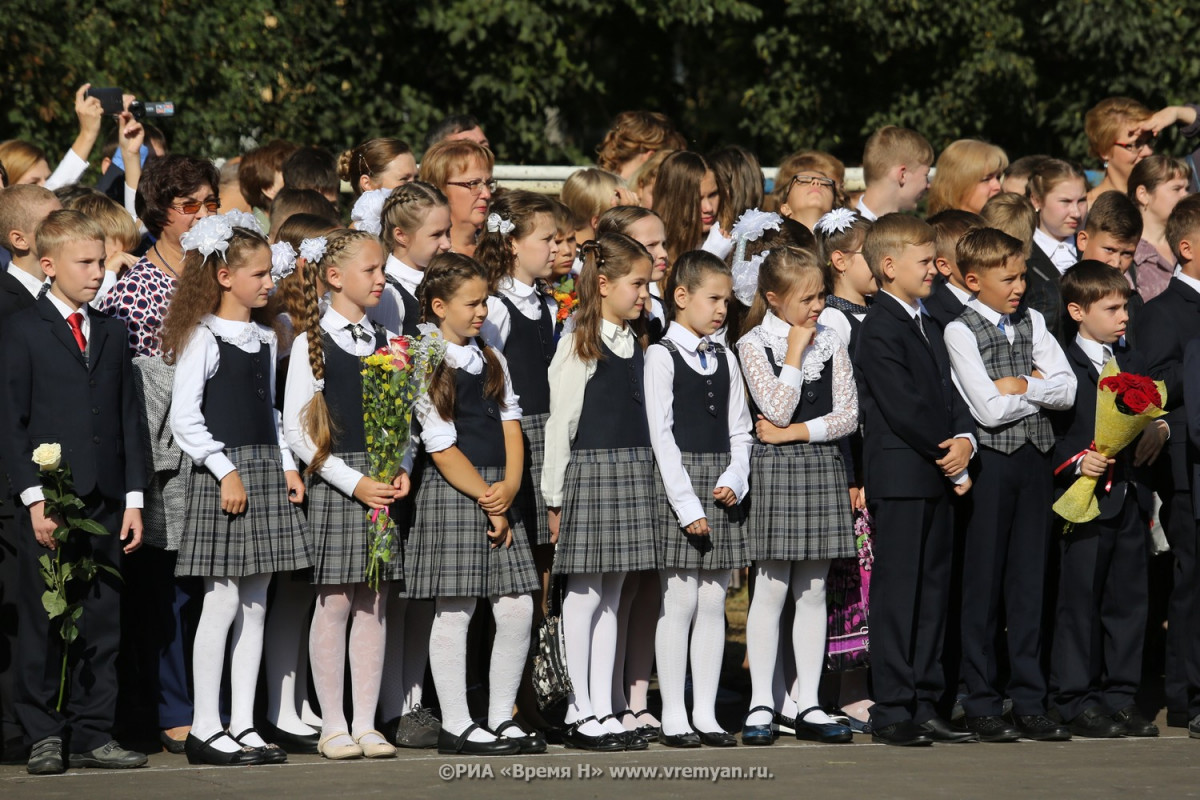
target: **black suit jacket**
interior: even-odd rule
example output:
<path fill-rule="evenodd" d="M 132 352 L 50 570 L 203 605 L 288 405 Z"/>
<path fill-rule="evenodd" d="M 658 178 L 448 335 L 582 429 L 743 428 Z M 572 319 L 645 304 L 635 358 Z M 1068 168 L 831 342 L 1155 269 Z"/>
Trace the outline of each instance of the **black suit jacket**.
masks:
<path fill-rule="evenodd" d="M 1094 436 L 1099 373 L 1077 342 L 1073 342 L 1064 350 L 1077 381 L 1077 391 L 1074 406 L 1069 410 L 1047 412 L 1055 433 L 1056 440 L 1053 458 L 1055 470 L 1081 452 L 1090 448 Z M 1128 490 L 1136 491 L 1139 505 L 1148 512 L 1152 502 L 1147 488 L 1141 483 L 1132 463 L 1136 441 L 1123 449 L 1116 457 L 1111 491 L 1105 492 L 1106 478 L 1099 481 L 1095 492 L 1100 508 L 1100 519 L 1108 519 L 1120 515 Z M 1114 346 L 1114 356 L 1121 371 L 1142 375 L 1148 375 L 1148 366 L 1140 355 L 1128 347 Z M 1077 480 L 1076 464 L 1064 468 L 1055 478 L 1056 498 Z"/>
<path fill-rule="evenodd" d="M 14 313 L 34 305 L 36 301 L 33 295 L 21 284 L 19 280 L 11 275 L 5 270 L 0 270 L 0 323 L 4 322 Z"/>
<path fill-rule="evenodd" d="M 942 332 L 947 325 L 961 314 L 966 306 L 957 299 L 953 292 L 945 282 L 938 282 L 930 296 L 923 301 L 926 310 Z"/>
<path fill-rule="evenodd" d="M 1165 383 L 1168 414 L 1166 419 L 1171 429 L 1171 437 L 1168 443 L 1169 476 L 1166 469 L 1157 472 L 1160 488 L 1190 491 L 1191 474 L 1185 402 L 1184 371 L 1184 353 L 1189 342 L 1200 335 L 1200 294 L 1177 278 L 1172 278 L 1165 290 L 1145 305 L 1139 314 L 1136 329 L 1136 339 L 1138 350 L 1147 363 L 1150 376 Z"/>
<path fill-rule="evenodd" d="M 64 461 L 71 467 L 76 493 L 83 497 L 93 492 L 123 504 L 126 492 L 144 490 L 148 479 L 143 450 L 142 423 L 134 387 L 132 363 L 124 322 L 90 309 L 89 358 L 81 354 L 65 319 L 45 296 L 33 306 L 11 316 L 0 339 L 0 452 L 9 468 L 14 496 L 40 482 L 30 454 L 41 443 L 60 443 Z"/>
<path fill-rule="evenodd" d="M 1065 305 L 1062 300 L 1060 287 L 1061 273 L 1046 254 L 1034 243 L 1027 261 L 1026 290 L 1022 300 L 1022 307 L 1037 309 L 1043 316 L 1049 331 L 1065 347 L 1068 340 L 1064 325 Z"/>
<path fill-rule="evenodd" d="M 860 327 L 855 359 L 860 378 L 860 400 L 864 421 L 864 474 L 866 490 L 871 497 L 910 498 L 937 497 L 948 491 L 951 485 L 935 462 L 946 454 L 938 444 L 956 435 L 977 432 L 968 408 L 952 384 L 950 363 L 940 330 L 930 320 L 925 323 L 926 340 L 908 311 L 895 298 L 880 292 Z"/>
<path fill-rule="evenodd" d="M 1188 437 L 1188 445 L 1186 449 L 1189 455 L 1188 462 L 1191 472 L 1191 483 L 1193 494 L 1200 488 L 1200 467 L 1195 456 L 1200 446 L 1200 337 L 1189 342 L 1185 348 L 1184 363 L 1184 397 L 1186 413 L 1186 426 Z"/>

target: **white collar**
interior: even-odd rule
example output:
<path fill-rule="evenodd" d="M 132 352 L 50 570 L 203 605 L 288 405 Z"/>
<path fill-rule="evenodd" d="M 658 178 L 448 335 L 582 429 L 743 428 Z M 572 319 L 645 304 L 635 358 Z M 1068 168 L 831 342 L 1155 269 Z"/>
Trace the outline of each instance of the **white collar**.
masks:
<path fill-rule="evenodd" d="M 1101 343 L 1085 338 L 1081 334 L 1077 334 L 1075 340 L 1077 344 L 1088 358 L 1092 364 L 1096 366 L 1098 371 L 1102 370 L 1108 359 L 1112 357 L 1114 349 L 1114 345 Z M 1107 359 L 1106 357 L 1105 349 L 1107 352 Z"/>
<path fill-rule="evenodd" d="M 396 279 L 409 291 L 415 294 L 416 287 L 420 285 L 424 277 L 424 273 L 404 263 L 393 255 L 389 255 L 385 267 L 385 273 Z"/>
<path fill-rule="evenodd" d="M 764 331 L 770 335 L 786 339 L 789 333 L 791 326 L 785 321 L 773 313 L 773 311 L 768 310 L 765 314 L 761 324 Z"/>
<path fill-rule="evenodd" d="M 966 290 L 958 287 L 948 280 L 945 285 L 959 301 L 964 304 L 968 303 L 975 295 L 968 290 Z"/>
<path fill-rule="evenodd" d="M 856 204 L 857 211 L 866 219 L 870 221 L 874 221 L 878 219 L 878 216 L 866 206 L 863 197 L 860 196 Z"/>
<path fill-rule="evenodd" d="M 1059 240 L 1056 239 L 1038 227 L 1034 230 L 1033 240 L 1048 257 L 1052 257 L 1057 251 L 1065 247 L 1072 253 L 1076 252 L 1075 248 L 1069 239 Z"/>
<path fill-rule="evenodd" d="M 40 293 L 46 282 L 45 277 L 40 281 L 34 276 L 14 264 L 11 261 L 7 269 L 8 274 L 15 278 L 36 298 Z"/>
<path fill-rule="evenodd" d="M 711 345 L 712 341 L 710 337 L 698 337 L 693 333 L 677 322 L 672 321 L 663 337 L 668 338 L 686 352 L 693 354 L 697 353 L 701 345 Z"/>
<path fill-rule="evenodd" d="M 247 344 L 253 339 L 268 344 L 275 344 L 276 336 L 273 330 L 253 321 L 246 322 L 221 318 L 213 314 L 206 314 L 200 322 L 216 336 L 236 346 Z"/>
<path fill-rule="evenodd" d="M 347 319 L 335 310 L 331 305 L 324 313 L 321 318 L 320 325 L 325 331 L 332 332 L 344 330 L 349 326 L 355 323 Z M 357 323 L 370 332 L 374 330 L 365 313 Z"/>
<path fill-rule="evenodd" d="M 1180 280 L 1196 292 L 1200 293 L 1200 279 L 1194 278 L 1187 275 L 1183 272 L 1182 267 L 1177 267 L 1174 274 L 1174 277 Z"/>
<path fill-rule="evenodd" d="M 62 316 L 64 320 L 77 312 L 82 314 L 84 321 L 89 320 L 88 307 L 86 303 L 77 309 L 72 309 L 52 292 L 48 290 L 45 295 Z"/>
<path fill-rule="evenodd" d="M 917 319 L 918 314 L 922 313 L 924 309 L 923 305 L 918 298 L 915 305 L 909 303 L 901 299 L 895 295 L 885 290 L 880 289 L 881 293 L 890 297 L 902 307 L 913 319 Z"/>
<path fill-rule="evenodd" d="M 1001 313 L 982 303 L 975 296 L 968 301 L 967 305 L 994 325 L 999 325 L 1002 318 L 1007 322 L 1010 318 L 1010 315 Z"/>
<path fill-rule="evenodd" d="M 535 294 L 536 287 L 532 285 L 524 283 L 509 275 L 501 278 L 498 284 L 498 288 L 500 291 L 515 297 L 522 298 L 528 297 Z"/>
<path fill-rule="evenodd" d="M 459 345 L 446 341 L 445 360 L 450 367 L 457 369 L 465 369 L 473 374 L 478 374 L 481 370 L 484 360 L 482 352 L 475 340 L 471 339 L 466 345 Z"/>
<path fill-rule="evenodd" d="M 610 346 L 618 342 L 634 338 L 634 334 L 628 324 L 619 326 L 605 319 L 601 319 L 601 323 L 600 332 L 602 341 Z"/>

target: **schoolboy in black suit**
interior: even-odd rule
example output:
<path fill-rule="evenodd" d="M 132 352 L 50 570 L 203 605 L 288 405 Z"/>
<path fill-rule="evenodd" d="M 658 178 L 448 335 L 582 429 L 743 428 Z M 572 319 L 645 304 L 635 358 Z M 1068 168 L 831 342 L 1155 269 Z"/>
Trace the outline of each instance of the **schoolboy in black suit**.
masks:
<path fill-rule="evenodd" d="M 119 644 L 120 582 L 116 577 L 100 571 L 85 591 L 79 636 L 71 646 L 65 709 L 55 711 L 63 644 L 41 605 L 44 584 L 38 570 L 38 558 L 54 549 L 55 519 L 45 517 L 41 479 L 30 457 L 39 444 L 58 443 L 88 515 L 113 535 L 99 536 L 75 532 L 66 546 L 69 555 L 89 554 L 99 564 L 119 567 L 122 552 L 133 552 L 141 543 L 141 494 L 146 482 L 141 426 L 124 323 L 87 308 L 104 275 L 104 235 L 100 226 L 77 211 L 54 211 L 37 228 L 37 252 L 43 269 L 52 282 L 50 290 L 33 306 L 11 316 L 0 335 L 0 449 L 10 472 L 14 503 L 29 510 L 18 516 L 17 548 L 21 571 L 18 583 L 19 640 L 16 711 L 32 747 L 27 769 L 31 774 L 51 774 L 72 767 L 131 767 L 143 764 L 147 757 L 124 749 L 111 738 L 117 691 L 115 661 Z M 71 756 L 64 764 L 64 743 Z"/>
<path fill-rule="evenodd" d="M 873 740 L 892 745 L 911 745 L 973 740 L 975 735 L 953 730 L 934 710 L 943 692 L 943 671 L 940 663 L 947 606 L 952 530 L 951 495 L 967 493 L 972 485 L 966 469 L 974 450 L 974 425 L 964 403 L 951 383 L 949 362 L 938 327 L 922 312 L 921 301 L 933 288 L 935 250 L 933 228 L 914 217 L 890 213 L 877 221 L 864 240 L 864 255 L 881 288 L 860 329 L 856 360 L 861 384 L 860 401 L 864 417 L 864 468 L 868 505 L 876 523 L 872 592 Z"/>
<path fill-rule="evenodd" d="M 1138 441 L 1109 459 L 1094 450 L 1099 373 L 1113 357 L 1120 372 L 1147 375 L 1146 363 L 1125 342 L 1130 288 L 1122 273 L 1099 261 L 1085 260 L 1066 270 L 1060 285 L 1067 312 L 1079 331 L 1065 352 L 1077 380 L 1076 404 L 1069 410 L 1049 414 L 1055 433 L 1056 497 L 1072 485 L 1080 475 L 1097 478 L 1098 517 L 1090 522 L 1071 526 L 1060 538 L 1061 556 L 1056 616 L 1051 662 L 1052 706 L 1076 737 L 1158 736 L 1158 728 L 1134 706 L 1134 696 L 1140 685 L 1145 625 L 1148 608 L 1147 563 L 1147 519 L 1153 508 L 1149 490 L 1139 480 L 1135 467 L 1156 461 L 1169 433 L 1163 420 L 1152 421 Z M 1055 530 L 1061 530 L 1062 520 L 1056 519 Z"/>

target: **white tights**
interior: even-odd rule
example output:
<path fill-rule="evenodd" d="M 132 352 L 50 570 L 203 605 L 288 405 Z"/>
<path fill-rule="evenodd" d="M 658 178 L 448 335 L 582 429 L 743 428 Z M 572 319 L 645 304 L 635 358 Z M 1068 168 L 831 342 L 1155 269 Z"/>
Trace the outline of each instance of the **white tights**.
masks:
<path fill-rule="evenodd" d="M 385 602 L 390 585 L 383 581 L 377 593 L 364 583 L 319 586 L 309 642 L 310 656 L 315 686 L 323 717 L 322 738 L 334 737 L 330 743 L 336 746 L 351 744 L 344 734 L 348 731 L 356 738 L 373 729 L 383 667 L 386 633 Z M 347 656 L 346 630 L 350 626 L 349 651 L 352 697 L 352 723 L 348 730 L 345 717 L 344 696 L 345 667 Z M 364 743 L 380 743 L 384 740 L 373 733 Z"/>
<path fill-rule="evenodd" d="M 562 620 L 568 672 L 573 688 L 568 698 L 569 706 L 564 721 L 571 724 L 590 717 L 601 718 L 612 714 L 612 688 L 618 617 L 624 573 L 588 573 L 569 575 L 566 596 L 563 603 Z M 585 735 L 596 736 L 605 732 L 620 733 L 626 729 L 618 720 L 611 719 L 602 724 L 592 719 L 579 726 L 579 731 Z"/>
<path fill-rule="evenodd" d="M 476 598 L 437 598 L 429 643 L 429 661 L 442 712 L 442 728 L 449 734 L 460 737 L 473 723 L 467 702 L 466 679 L 467 634 L 470 622 L 478 602 Z M 495 630 L 490 659 L 488 726 L 492 730 L 512 718 L 513 707 L 529 650 L 533 612 L 532 599 L 529 594 L 511 594 L 491 599 Z M 468 737 L 470 741 L 486 742 L 495 740 L 495 736 L 481 728 L 476 728 Z M 506 737 L 522 736 L 515 726 L 504 733 Z"/>
<path fill-rule="evenodd" d="M 253 727 L 254 701 L 262 653 L 267 591 L 271 577 L 270 573 L 241 577 L 204 578 L 205 591 L 201 616 L 196 631 L 193 655 L 194 687 L 194 714 L 191 733 L 204 742 L 222 729 L 219 702 L 227 641 L 232 627 L 232 653 L 230 663 L 231 707 L 230 732 L 235 735 Z M 222 751 L 234 753 L 240 746 L 223 736 L 211 745 Z M 245 744 L 259 746 L 265 744 L 256 735 L 246 737 Z"/>
<path fill-rule="evenodd" d="M 752 684 L 751 708 L 762 706 L 774 708 L 775 663 L 779 647 L 779 619 L 790 587 L 795 600 L 795 619 L 791 630 L 797 673 L 795 701 L 801 711 L 819 705 L 818 691 L 825 651 L 827 620 L 825 582 L 830 562 L 826 560 L 804 561 L 761 561 L 756 563 L 756 583 L 747 619 L 746 634 Z M 771 723 L 771 715 L 759 710 L 748 717 L 746 722 L 750 726 Z M 817 710 L 805 717 L 806 721 L 819 724 L 832 721 L 823 711 Z"/>
<path fill-rule="evenodd" d="M 663 706 L 662 730 L 665 735 L 680 735 L 690 731 L 685 705 L 685 685 L 688 657 L 688 634 L 691 629 L 691 665 L 693 682 L 692 724 L 700 731 L 722 732 L 715 716 L 715 706 L 724 649 L 724 612 L 729 570 L 667 570 L 661 572 L 663 597 L 656 635 L 656 649 L 659 683 Z"/>

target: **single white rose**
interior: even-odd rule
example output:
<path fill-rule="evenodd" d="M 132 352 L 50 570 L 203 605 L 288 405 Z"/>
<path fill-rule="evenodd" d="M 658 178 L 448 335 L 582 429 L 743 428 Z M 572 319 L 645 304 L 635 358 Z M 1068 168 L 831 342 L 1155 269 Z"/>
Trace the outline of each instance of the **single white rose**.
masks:
<path fill-rule="evenodd" d="M 32 454 L 32 461 L 43 471 L 52 471 L 58 469 L 61 463 L 62 455 L 61 445 L 56 443 L 48 443 L 37 446 Z"/>

